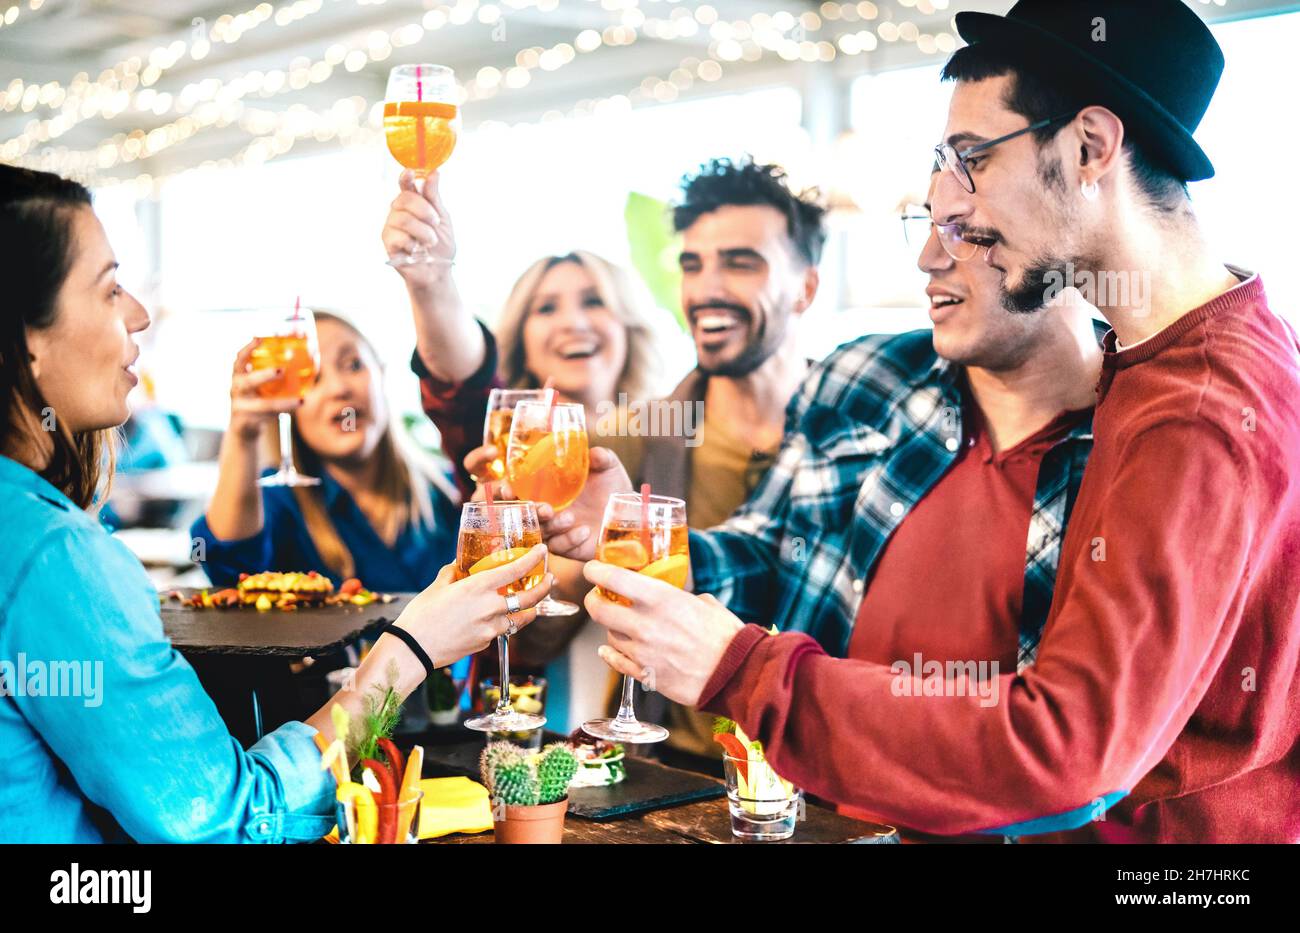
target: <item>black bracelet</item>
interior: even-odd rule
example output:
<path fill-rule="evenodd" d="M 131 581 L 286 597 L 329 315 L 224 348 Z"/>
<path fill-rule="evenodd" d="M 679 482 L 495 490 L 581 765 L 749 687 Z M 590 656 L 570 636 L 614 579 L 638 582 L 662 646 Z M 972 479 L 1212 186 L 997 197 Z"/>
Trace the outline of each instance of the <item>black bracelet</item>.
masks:
<path fill-rule="evenodd" d="M 426 652 L 411 633 L 391 622 L 383 627 L 382 632 L 391 633 L 403 641 L 424 667 L 428 678 L 432 678 L 436 672 L 436 668 Z"/>

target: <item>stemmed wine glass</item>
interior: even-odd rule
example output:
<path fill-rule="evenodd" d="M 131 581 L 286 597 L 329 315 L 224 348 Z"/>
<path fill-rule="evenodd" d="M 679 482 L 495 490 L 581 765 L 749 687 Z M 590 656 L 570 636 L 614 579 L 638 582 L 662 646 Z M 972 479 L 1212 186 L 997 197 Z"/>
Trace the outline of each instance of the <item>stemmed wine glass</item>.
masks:
<path fill-rule="evenodd" d="M 547 401 L 520 401 L 515 405 L 506 452 L 506 471 L 511 491 L 521 499 L 550 504 L 557 513 L 574 502 L 585 484 L 589 468 L 589 453 L 584 408 L 581 404 L 556 403 L 552 393 Z M 541 617 L 572 616 L 580 610 L 573 602 L 553 599 L 549 595 L 536 606 Z"/>
<path fill-rule="evenodd" d="M 389 74 L 383 114 L 383 126 L 388 149 L 398 163 L 414 172 L 422 186 L 425 178 L 446 162 L 455 148 L 461 125 L 459 95 L 452 69 L 442 65 L 414 64 L 397 66 Z M 408 253 L 390 258 L 388 265 L 400 266 L 436 261 L 424 245 L 418 245 Z"/>
<path fill-rule="evenodd" d="M 299 301 L 290 315 L 279 313 L 268 316 L 263 334 L 251 354 L 250 365 L 252 370 L 281 369 L 284 374 L 259 385 L 257 391 L 261 398 L 286 400 L 302 398 L 315 382 L 319 368 L 319 352 L 316 328 L 311 310 L 301 308 Z M 277 418 L 281 458 L 278 471 L 257 481 L 262 486 L 310 486 L 319 484 L 321 479 L 298 473 L 293 462 L 292 418 L 289 412 L 281 412 Z"/>
<path fill-rule="evenodd" d="M 456 564 L 458 574 L 463 577 L 500 566 L 524 556 L 543 539 L 534 503 L 521 501 L 494 501 L 464 503 L 461 517 Z M 466 728 L 484 732 L 520 732 L 538 728 L 546 723 L 545 717 L 516 711 L 511 704 L 508 635 L 500 635 L 498 641 L 501 692 L 495 711 L 465 721 Z M 525 576 L 499 590 L 502 596 L 516 595 L 542 583 L 546 573 L 546 560 Z"/>
<path fill-rule="evenodd" d="M 472 477 L 476 482 L 505 480 L 506 474 L 506 455 L 515 406 L 521 401 L 544 401 L 548 399 L 548 389 L 516 389 L 494 388 L 490 390 L 484 424 L 484 445 L 495 446 L 499 452 L 498 457 L 487 464 L 487 477 Z"/>
<path fill-rule="evenodd" d="M 648 487 L 643 487 L 642 494 L 626 493 L 612 495 L 607 503 L 597 547 L 597 559 L 661 580 L 679 588 L 685 587 L 690 571 L 689 544 L 685 502 L 678 498 L 650 495 Z M 627 743 L 651 743 L 665 740 L 670 732 L 661 726 L 637 721 L 633 707 L 635 680 L 625 674 L 620 709 L 615 717 L 589 720 L 581 727 L 587 734 L 607 741 Z M 624 605 L 631 605 L 626 598 L 603 587 L 599 593 L 605 598 Z"/>

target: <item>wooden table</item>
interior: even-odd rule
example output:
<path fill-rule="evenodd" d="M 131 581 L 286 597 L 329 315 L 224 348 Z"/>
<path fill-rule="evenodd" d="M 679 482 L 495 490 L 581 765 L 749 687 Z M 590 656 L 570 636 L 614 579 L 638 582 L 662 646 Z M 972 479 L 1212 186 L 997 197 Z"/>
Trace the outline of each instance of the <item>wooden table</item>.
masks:
<path fill-rule="evenodd" d="M 570 816 L 565 821 L 564 844 L 600 844 L 623 843 L 658 844 L 808 844 L 813 843 L 896 844 L 900 842 L 899 833 L 892 827 L 850 819 L 825 808 L 810 804 L 806 808 L 806 818 L 799 823 L 792 838 L 779 843 L 749 843 L 735 837 L 731 832 L 727 800 L 723 798 L 686 804 L 630 818 L 598 822 Z M 486 832 L 478 834 L 454 834 L 425 841 L 421 844 L 494 844 L 494 833 Z"/>
<path fill-rule="evenodd" d="M 598 820 L 586 819 L 571 813 L 566 817 L 564 840 L 565 844 L 600 844 L 623 843 L 664 844 L 704 843 L 709 844 L 748 844 L 732 835 L 727 799 L 724 795 L 715 799 L 698 800 L 618 818 Z M 899 833 L 892 827 L 851 819 L 826 808 L 809 803 L 791 839 L 783 843 L 830 843 L 893 844 L 900 842 Z M 460 741 L 456 730 L 438 730 L 419 739 L 428 749 L 423 776 L 430 777 L 467 773 L 454 758 L 440 765 L 431 746 Z M 424 841 L 424 844 L 493 844 L 494 838 L 492 831 L 476 834 L 459 833 Z M 661 769 L 666 777 L 683 772 L 649 759 L 638 759 L 639 767 Z M 548 741 L 561 737 L 547 734 Z"/>

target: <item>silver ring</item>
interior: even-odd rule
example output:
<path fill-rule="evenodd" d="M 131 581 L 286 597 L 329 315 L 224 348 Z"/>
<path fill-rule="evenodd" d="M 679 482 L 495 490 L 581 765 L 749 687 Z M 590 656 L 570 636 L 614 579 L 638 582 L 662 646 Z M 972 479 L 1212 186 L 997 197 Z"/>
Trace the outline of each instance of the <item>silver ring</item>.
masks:
<path fill-rule="evenodd" d="M 507 614 L 521 611 L 521 606 L 517 595 L 513 594 L 505 596 L 507 610 Z"/>
<path fill-rule="evenodd" d="M 507 612 L 506 617 L 508 625 L 506 634 L 511 637 L 517 634 L 518 630 L 517 624 L 511 617 L 509 612 Z"/>
<path fill-rule="evenodd" d="M 649 666 L 643 668 L 637 680 L 639 682 L 644 686 L 646 682 L 651 676 L 652 672 Z"/>

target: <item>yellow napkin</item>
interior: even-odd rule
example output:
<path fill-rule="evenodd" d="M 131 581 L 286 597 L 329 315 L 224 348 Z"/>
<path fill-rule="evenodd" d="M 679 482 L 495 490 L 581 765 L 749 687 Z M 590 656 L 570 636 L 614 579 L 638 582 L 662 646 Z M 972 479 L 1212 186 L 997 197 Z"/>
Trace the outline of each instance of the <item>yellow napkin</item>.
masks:
<path fill-rule="evenodd" d="M 435 838 L 456 832 L 477 833 L 493 829 L 492 813 L 487 788 L 465 776 L 420 780 L 420 787 L 424 795 L 421 802 L 418 839 Z"/>
<path fill-rule="evenodd" d="M 478 833 L 494 829 L 488 791 L 484 786 L 466 777 L 450 777 L 420 780 L 420 787 L 423 793 L 420 810 L 418 839 L 435 838 L 457 832 Z M 337 844 L 339 840 L 338 830 L 336 826 L 324 839 L 328 843 Z"/>

